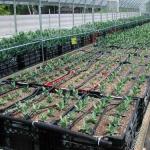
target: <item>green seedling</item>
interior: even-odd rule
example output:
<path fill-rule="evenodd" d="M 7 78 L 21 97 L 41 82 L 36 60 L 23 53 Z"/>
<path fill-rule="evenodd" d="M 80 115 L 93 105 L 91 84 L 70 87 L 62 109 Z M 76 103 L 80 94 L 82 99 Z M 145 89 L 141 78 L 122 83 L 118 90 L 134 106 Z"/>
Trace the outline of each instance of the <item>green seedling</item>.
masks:
<path fill-rule="evenodd" d="M 106 84 L 107 83 L 104 82 L 100 83 L 99 91 L 103 93 L 105 92 L 106 88 Z"/>
<path fill-rule="evenodd" d="M 146 77 L 147 76 L 143 75 L 139 77 L 139 81 L 138 82 L 140 85 L 144 83 L 146 81 Z"/>
<path fill-rule="evenodd" d="M 63 97 L 64 102 L 67 104 L 70 99 L 70 93 L 68 92 L 66 93 L 65 94 Z"/>
<path fill-rule="evenodd" d="M 44 120 L 45 122 L 48 118 L 47 114 L 44 113 L 39 116 L 40 120 L 44 122 Z"/>
<path fill-rule="evenodd" d="M 55 112 L 54 109 L 48 109 L 47 114 L 49 117 L 53 117 Z"/>
<path fill-rule="evenodd" d="M 65 103 L 63 99 L 62 101 L 61 101 L 57 104 L 57 108 L 60 110 L 66 109 L 65 108 Z"/>
<path fill-rule="evenodd" d="M 89 123 L 96 124 L 97 120 L 97 114 L 94 112 L 96 111 L 92 112 L 92 113 L 88 119 L 87 118 L 86 123 Z"/>
<path fill-rule="evenodd" d="M 67 128 L 69 124 L 69 120 L 67 116 L 62 117 L 61 115 L 60 120 L 60 122 L 59 123 L 62 128 Z"/>
<path fill-rule="evenodd" d="M 78 112 L 82 111 L 83 107 L 84 109 L 87 104 L 87 101 L 85 100 L 80 100 L 75 106 L 77 112 Z"/>
<path fill-rule="evenodd" d="M 134 86 L 131 91 L 133 97 L 134 96 L 135 96 L 140 93 L 141 90 L 139 86 Z"/>
<path fill-rule="evenodd" d="M 47 97 L 47 101 L 48 103 L 52 103 L 53 101 L 52 95 L 49 93 L 49 95 Z"/>
<path fill-rule="evenodd" d="M 43 94 L 46 96 L 49 95 L 49 91 L 44 87 L 41 89 L 43 90 Z"/>
<path fill-rule="evenodd" d="M 11 82 L 12 89 L 13 88 L 17 87 L 16 86 L 16 82 L 15 81 Z"/>
<path fill-rule="evenodd" d="M 92 130 L 89 125 L 86 121 L 85 119 L 83 122 L 83 126 L 81 127 L 80 132 L 88 134 L 90 134 Z"/>
<path fill-rule="evenodd" d="M 64 96 L 63 95 L 63 90 L 59 89 L 60 90 L 56 90 L 57 95 L 60 97 Z"/>
<path fill-rule="evenodd" d="M 2 98 L 0 98 L 0 106 L 5 105 L 7 102 L 8 101 Z"/>

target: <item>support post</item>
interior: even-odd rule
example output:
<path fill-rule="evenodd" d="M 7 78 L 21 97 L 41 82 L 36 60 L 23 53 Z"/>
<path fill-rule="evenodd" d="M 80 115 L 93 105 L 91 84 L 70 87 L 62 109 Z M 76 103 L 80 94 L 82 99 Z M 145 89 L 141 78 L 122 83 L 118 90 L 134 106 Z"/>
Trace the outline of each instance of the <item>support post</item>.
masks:
<path fill-rule="evenodd" d="M 84 25 L 86 22 L 86 0 L 85 0 L 84 11 Z"/>
<path fill-rule="evenodd" d="M 95 0 L 94 0 L 92 10 L 92 23 L 96 22 L 95 21 Z"/>
<path fill-rule="evenodd" d="M 73 0 L 72 13 L 72 23 L 74 28 L 75 24 L 75 13 L 74 15 L 75 11 L 74 8 L 75 10 L 74 1 L 75 0 Z"/>
<path fill-rule="evenodd" d="M 41 4 L 41 0 L 39 0 L 39 8 L 38 6 L 39 12 L 39 17 L 40 31 L 41 41 L 42 55 L 42 60 L 44 63 L 44 55 L 43 42 L 43 36 L 42 31 L 43 33 L 42 20 L 42 15 L 41 6 L 42 8 Z"/>
<path fill-rule="evenodd" d="M 58 7 L 58 18 L 59 28 L 59 32 L 61 28 L 61 15 L 60 17 L 61 13 L 61 1 L 59 0 Z"/>
<path fill-rule="evenodd" d="M 51 12 L 49 8 L 49 28 L 51 28 Z"/>
<path fill-rule="evenodd" d="M 14 0 L 14 6 L 13 4 L 14 14 L 14 24 L 15 30 L 15 34 L 17 34 L 18 30 L 17 26 L 17 22 L 16 9 L 16 0 Z"/>

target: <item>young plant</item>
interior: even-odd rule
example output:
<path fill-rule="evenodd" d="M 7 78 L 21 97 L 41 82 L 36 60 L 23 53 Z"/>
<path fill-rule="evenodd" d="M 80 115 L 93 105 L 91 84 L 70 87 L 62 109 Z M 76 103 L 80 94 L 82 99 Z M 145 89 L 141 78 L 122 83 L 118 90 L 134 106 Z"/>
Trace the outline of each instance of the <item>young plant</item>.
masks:
<path fill-rule="evenodd" d="M 130 105 L 132 101 L 132 97 L 128 96 L 124 98 L 126 99 L 117 107 L 115 115 L 110 117 L 109 120 L 112 122 L 108 124 L 110 125 L 107 126 L 107 130 L 108 134 L 112 135 L 117 133 L 117 131 L 116 133 L 117 129 L 120 125 L 120 123 L 123 113 L 128 110 L 129 106 Z"/>
<path fill-rule="evenodd" d="M 99 115 L 103 112 L 102 111 L 101 105 L 97 104 L 98 105 L 94 104 L 93 103 L 94 109 L 93 111 L 97 117 Z"/>
<path fill-rule="evenodd" d="M 31 115 L 30 114 L 29 110 L 30 106 L 28 102 L 23 103 L 19 102 L 20 103 L 16 104 L 16 108 L 22 113 L 24 117 Z"/>
<path fill-rule="evenodd" d="M 78 112 L 82 111 L 83 107 L 84 109 L 87 104 L 87 100 L 79 100 L 77 104 L 75 106 L 77 112 Z"/>
<path fill-rule="evenodd" d="M 0 94 L 4 92 L 5 92 L 5 88 L 1 87 L 0 88 Z"/>
<path fill-rule="evenodd" d="M 127 78 L 120 80 L 120 81 L 116 87 L 115 86 L 115 91 L 117 95 L 120 95 L 122 90 L 122 89 L 128 80 L 128 78 Z"/>
<path fill-rule="evenodd" d="M 49 95 L 47 97 L 47 101 L 48 103 L 52 103 L 53 101 L 52 95 L 49 93 Z"/>
<path fill-rule="evenodd" d="M 64 102 L 67 104 L 69 102 L 70 98 L 70 93 L 69 92 L 65 93 L 65 95 L 63 97 Z"/>
<path fill-rule="evenodd" d="M 138 82 L 140 85 L 144 83 L 146 80 L 146 76 L 145 75 L 141 75 L 139 78 Z"/>
<path fill-rule="evenodd" d="M 16 82 L 15 81 L 11 82 L 12 89 L 13 88 L 17 87 L 16 86 Z"/>
<path fill-rule="evenodd" d="M 9 94 L 8 93 L 7 98 L 8 101 L 13 99 L 13 95 Z"/>
<path fill-rule="evenodd" d="M 131 91 L 133 97 L 134 97 L 138 94 L 139 94 L 141 90 L 139 86 L 134 86 Z"/>
<path fill-rule="evenodd" d="M 119 126 L 120 121 L 121 117 L 119 116 L 111 116 L 110 115 L 109 120 L 112 122 L 108 124 L 110 125 L 107 126 L 107 132 L 109 135 L 113 135 L 117 133 L 116 131 Z"/>
<path fill-rule="evenodd" d="M 106 84 L 107 83 L 104 82 L 100 83 L 99 91 L 102 93 L 105 93 L 106 88 Z"/>
<path fill-rule="evenodd" d="M 22 92 L 25 93 L 31 92 L 30 91 L 30 90 L 29 86 L 26 86 L 22 88 Z"/>
<path fill-rule="evenodd" d="M 60 110 L 63 110 L 65 107 L 65 102 L 66 101 L 62 100 L 57 104 L 57 108 Z"/>
<path fill-rule="evenodd" d="M 46 96 L 49 95 L 49 91 L 44 87 L 41 89 L 43 90 L 43 94 Z"/>
<path fill-rule="evenodd" d="M 46 113 L 44 113 L 39 116 L 40 120 L 44 122 L 45 121 L 49 118 L 48 117 Z"/>
<path fill-rule="evenodd" d="M 90 134 L 92 130 L 89 125 L 86 121 L 85 119 L 83 122 L 82 128 L 81 126 L 80 132 L 87 134 Z"/>
<path fill-rule="evenodd" d="M 89 118 L 87 118 L 86 122 L 89 123 L 96 124 L 97 120 L 97 115 L 95 111 L 93 112 L 92 113 Z"/>
<path fill-rule="evenodd" d="M 59 125 L 63 128 L 67 128 L 69 124 L 69 120 L 67 116 L 62 117 L 61 115 Z"/>
<path fill-rule="evenodd" d="M 57 95 L 60 97 L 64 96 L 63 95 L 63 90 L 59 89 L 60 90 L 56 90 Z"/>
<path fill-rule="evenodd" d="M 114 72 L 109 76 L 108 81 L 110 83 L 114 80 L 117 74 L 115 73 L 117 72 Z"/>
<path fill-rule="evenodd" d="M 53 117 L 55 112 L 54 109 L 48 109 L 47 114 L 49 117 Z"/>
<path fill-rule="evenodd" d="M 2 98 L 0 98 L 0 106 L 5 105 L 7 102 L 7 100 Z"/>

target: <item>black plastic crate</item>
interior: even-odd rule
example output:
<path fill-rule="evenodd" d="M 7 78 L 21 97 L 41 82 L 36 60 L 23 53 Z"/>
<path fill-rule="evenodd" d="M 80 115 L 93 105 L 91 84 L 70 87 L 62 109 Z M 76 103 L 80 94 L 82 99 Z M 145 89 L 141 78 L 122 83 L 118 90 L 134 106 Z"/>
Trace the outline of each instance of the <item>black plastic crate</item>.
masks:
<path fill-rule="evenodd" d="M 15 119 L 7 116 L 1 115 L 0 120 L 3 124 L 2 128 L 3 130 L 0 135 L 5 135 L 4 140 L 5 138 L 3 146 L 10 147 L 10 148 L 19 149 L 20 145 L 21 142 L 22 144 L 26 137 L 29 144 L 25 144 L 29 147 L 27 148 L 32 150 L 36 150 L 35 147 L 40 149 L 41 150 L 49 150 L 74 149 L 85 150 L 83 149 L 91 150 L 95 149 L 96 150 L 129 150 L 132 145 L 133 139 L 134 139 L 137 128 L 139 126 L 140 114 L 139 110 L 140 104 L 140 99 L 135 99 L 135 108 L 131 118 L 130 119 L 127 127 L 125 132 L 121 137 L 109 136 L 99 137 L 95 137 L 79 133 L 74 132 L 69 130 L 58 127 L 58 126 L 42 122 L 35 122 L 27 121 L 20 119 Z M 19 140 L 20 138 L 19 142 L 20 143 L 16 143 L 18 138 Z"/>
<path fill-rule="evenodd" d="M 140 120 L 139 122 L 142 123 L 143 119 L 144 116 L 150 101 L 150 79 L 148 79 L 147 84 L 147 88 L 143 97 L 140 98 L 140 104 L 139 111 L 140 113 L 139 112 Z"/>
<path fill-rule="evenodd" d="M 12 58 L 11 58 L 5 61 L 0 62 L 0 78 L 1 78 L 17 71 L 18 71 L 18 64 L 17 59 L 18 58 L 14 57 Z"/>
<path fill-rule="evenodd" d="M 92 34 L 88 34 L 90 35 L 85 35 L 84 40 L 84 45 L 88 45 L 91 44 L 93 39 L 92 38 Z"/>
<path fill-rule="evenodd" d="M 28 51 L 25 53 L 21 54 L 17 56 L 18 68 L 20 70 L 25 68 L 28 67 L 32 66 L 41 62 L 42 60 L 42 50 L 36 50 L 34 51 Z"/>
<path fill-rule="evenodd" d="M 44 60 L 48 60 L 52 58 L 57 57 L 59 54 L 58 45 L 54 45 L 56 46 L 52 46 L 48 48 L 44 48 Z"/>
<path fill-rule="evenodd" d="M 0 136 L 0 140 L 1 138 L 3 139 L 0 144 L 1 144 L 0 146 L 4 148 L 6 147 L 6 148 L 14 150 L 38 150 L 38 135 L 36 134 L 36 130 L 33 126 L 32 123 L 26 122 L 22 120 L 23 121 L 14 120 L 16 119 L 1 117 L 3 118 L 0 118 L 2 129 L 1 127 Z"/>
<path fill-rule="evenodd" d="M 62 54 L 63 54 L 72 50 L 71 44 L 70 41 L 62 45 Z"/>

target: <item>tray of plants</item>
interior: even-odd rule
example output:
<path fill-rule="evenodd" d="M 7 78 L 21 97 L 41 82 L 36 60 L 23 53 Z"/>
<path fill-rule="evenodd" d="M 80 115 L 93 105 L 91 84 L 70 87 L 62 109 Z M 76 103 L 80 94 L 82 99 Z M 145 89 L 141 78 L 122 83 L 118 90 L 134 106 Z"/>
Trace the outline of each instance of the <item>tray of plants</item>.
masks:
<path fill-rule="evenodd" d="M 82 51 L 77 51 L 72 54 L 67 54 L 62 57 L 62 56 L 53 60 L 48 61 L 47 63 L 38 68 L 32 69 L 24 72 L 17 76 L 12 77 L 11 80 L 16 81 L 23 81 L 27 83 L 32 83 L 41 84 L 41 85 L 45 83 L 60 77 L 61 76 L 65 75 L 70 70 L 72 70 L 79 67 L 83 62 L 83 64 L 87 62 L 90 57 L 91 59 L 96 55 L 100 56 L 99 52 L 94 49 L 93 49 L 86 52 Z M 53 71 L 56 70 L 57 68 L 57 71 Z"/>
<path fill-rule="evenodd" d="M 24 136 L 28 142 L 30 138 L 33 143 L 32 148 L 33 149 L 38 145 L 40 149 L 62 149 L 66 148 L 71 149 L 88 149 L 92 148 L 101 149 L 115 149 L 113 150 L 129 149 L 132 144 L 132 138 L 134 138 L 134 131 L 137 129 L 139 117 L 139 99 L 133 100 L 132 97 L 128 96 L 121 99 L 117 99 L 110 97 L 100 97 L 88 96 L 88 94 L 79 94 L 77 90 L 74 89 L 73 92 L 63 92 L 63 90 L 57 90 L 51 94 L 45 87 L 36 96 L 29 99 L 25 101 L 18 102 L 7 109 L 5 111 L 1 117 L 1 121 L 3 125 L 3 131 L 6 135 L 4 137 L 4 145 L 7 146 L 11 145 L 14 150 L 16 145 L 14 144 L 17 142 L 14 136 L 18 136 L 18 138 Z M 46 141 L 49 139 L 51 141 Z M 8 143 L 5 141 L 9 141 Z"/>

